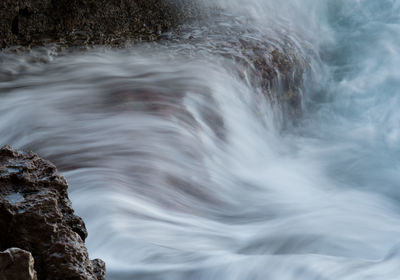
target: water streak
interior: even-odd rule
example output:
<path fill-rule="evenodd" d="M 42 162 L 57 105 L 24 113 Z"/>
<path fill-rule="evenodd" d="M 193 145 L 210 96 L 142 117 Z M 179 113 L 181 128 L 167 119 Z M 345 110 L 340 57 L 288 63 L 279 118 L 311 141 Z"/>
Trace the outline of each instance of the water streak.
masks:
<path fill-rule="evenodd" d="M 197 24 L 184 27 L 180 39 L 170 35 L 168 42 L 145 44 L 121 51 L 98 49 L 83 53 L 61 53 L 50 47 L 37 49 L 28 54 L 4 53 L 0 55 L 0 143 L 33 150 L 54 162 L 68 179 L 74 207 L 85 220 L 90 234 L 87 241 L 91 256 L 106 260 L 109 279 L 268 279 L 291 280 L 330 279 L 335 280 L 398 279 L 400 250 L 400 161 L 400 97 L 399 93 L 400 69 L 400 1 L 390 0 L 287 1 L 253 0 L 249 1 L 219 0 L 226 14 L 209 25 Z M 237 60 L 245 58 L 242 53 L 221 43 L 226 38 L 247 38 L 254 41 L 263 40 L 277 48 L 285 46 L 309 62 L 309 75 L 304 77 L 303 116 L 292 126 L 284 126 L 280 109 L 265 96 L 263 90 L 250 76 L 255 74 Z"/>

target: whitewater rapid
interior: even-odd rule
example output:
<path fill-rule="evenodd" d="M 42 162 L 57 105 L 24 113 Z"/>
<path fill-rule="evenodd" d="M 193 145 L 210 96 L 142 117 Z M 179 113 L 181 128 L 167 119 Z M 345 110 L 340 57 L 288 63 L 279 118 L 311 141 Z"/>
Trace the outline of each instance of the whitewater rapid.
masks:
<path fill-rule="evenodd" d="M 220 20 L 216 34 L 200 24 L 185 27 L 181 38 L 174 38 L 166 43 L 145 43 L 122 50 L 94 49 L 60 54 L 56 46 L 36 49 L 22 55 L 16 47 L 0 55 L 0 145 L 9 144 L 17 148 L 32 150 L 54 162 L 69 182 L 71 199 L 78 215 L 85 220 L 89 233 L 87 241 L 90 257 L 106 260 L 108 279 L 236 280 L 261 279 L 294 280 L 393 280 L 400 279 L 400 72 L 400 1 L 395 0 L 279 1 L 265 0 L 238 1 L 220 0 L 219 4 L 232 21 Z M 234 51 L 220 48 L 219 36 L 233 37 L 238 35 L 254 40 L 265 40 L 277 46 L 292 44 L 291 48 L 308 62 L 302 94 L 302 115 L 293 121 L 287 121 L 277 106 L 252 82 L 251 73 L 226 58 Z"/>

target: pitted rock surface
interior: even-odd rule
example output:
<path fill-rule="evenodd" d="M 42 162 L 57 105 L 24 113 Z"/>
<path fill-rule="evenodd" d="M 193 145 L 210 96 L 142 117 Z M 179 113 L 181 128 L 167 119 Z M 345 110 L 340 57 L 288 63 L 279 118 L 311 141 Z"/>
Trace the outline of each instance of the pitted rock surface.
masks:
<path fill-rule="evenodd" d="M 99 272 L 104 271 L 104 262 L 89 261 L 88 253 L 84 243 L 87 233 L 83 220 L 74 214 L 67 192 L 68 185 L 65 178 L 58 173 L 56 167 L 51 163 L 41 158 L 37 154 L 17 151 L 8 146 L 0 148 L 0 229 L 0 251 L 15 247 L 31 252 L 35 261 L 35 267 L 39 280 L 46 279 L 78 279 L 82 280 L 86 279 L 95 280 L 104 278 L 98 278 Z"/>
<path fill-rule="evenodd" d="M 116 44 L 128 38 L 142 40 L 153 40 L 162 33 L 194 17 L 197 12 L 195 1 L 187 0 L 56 0 L 39 0 L 35 1 L 25 0 L 1 0 L 0 5 L 0 48 L 15 45 L 36 45 L 48 42 L 64 42 L 70 45 L 83 45 L 88 43 L 99 44 Z"/>

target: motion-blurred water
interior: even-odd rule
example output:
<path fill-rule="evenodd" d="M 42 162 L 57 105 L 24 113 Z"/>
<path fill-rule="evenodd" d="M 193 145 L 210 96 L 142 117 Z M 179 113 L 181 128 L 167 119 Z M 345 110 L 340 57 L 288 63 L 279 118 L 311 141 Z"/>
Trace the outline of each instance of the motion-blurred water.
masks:
<path fill-rule="evenodd" d="M 264 0 L 221 0 L 220 4 L 227 16 L 209 26 L 198 24 L 187 26 L 180 40 L 140 45 L 118 51 L 99 48 L 85 52 L 59 53 L 53 46 L 22 54 L 16 48 L 0 54 L 0 143 L 34 151 L 54 162 L 69 181 L 71 198 L 78 215 L 83 217 L 89 230 L 88 247 L 92 258 L 98 257 L 107 261 L 108 279 L 186 279 L 223 280 L 246 279 L 309 280 L 313 279 L 380 280 L 400 279 L 400 68 L 400 0 L 288 0 L 284 1 Z M 290 45 L 292 50 L 309 62 L 309 73 L 304 76 L 303 115 L 289 126 L 283 126 L 285 117 L 253 81 L 248 70 L 228 58 L 239 54 L 228 48 L 220 49 L 219 38 L 224 35 L 228 38 L 240 36 L 254 40 L 265 40 L 277 47 Z"/>

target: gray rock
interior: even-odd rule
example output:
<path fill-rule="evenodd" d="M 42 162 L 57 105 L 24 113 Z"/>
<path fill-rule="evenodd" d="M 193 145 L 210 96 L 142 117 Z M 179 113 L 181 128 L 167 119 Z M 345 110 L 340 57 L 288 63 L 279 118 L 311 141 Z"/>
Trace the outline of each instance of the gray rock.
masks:
<path fill-rule="evenodd" d="M 17 248 L 10 248 L 3 252 L 0 252 L 0 280 L 37 280 L 37 275 L 34 269 L 34 260 L 30 252 Z"/>
<path fill-rule="evenodd" d="M 15 247 L 31 252 L 35 261 L 35 269 L 40 280 L 45 279 L 55 280 L 60 279 L 72 279 L 89 280 L 104 279 L 104 263 L 100 261 L 90 262 L 84 242 L 87 232 L 84 223 L 81 218 L 75 215 L 68 197 L 66 179 L 58 173 L 56 167 L 48 161 L 42 159 L 34 153 L 19 152 L 7 146 L 0 149 L 0 229 L 0 250 Z"/>

